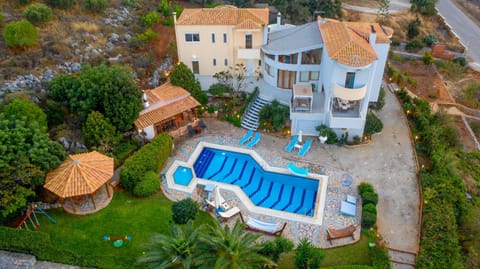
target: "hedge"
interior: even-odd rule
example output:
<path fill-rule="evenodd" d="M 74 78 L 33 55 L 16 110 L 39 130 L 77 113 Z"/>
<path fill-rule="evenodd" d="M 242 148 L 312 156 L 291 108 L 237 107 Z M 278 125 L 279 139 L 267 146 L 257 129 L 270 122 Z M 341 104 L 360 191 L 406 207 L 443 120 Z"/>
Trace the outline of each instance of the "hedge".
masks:
<path fill-rule="evenodd" d="M 72 252 L 55 248 L 55 243 L 51 241 L 50 235 L 40 231 L 32 231 L 15 229 L 3 226 L 0 226 L 0 249 L 8 251 L 26 253 L 36 256 L 40 260 L 53 260 L 60 263 L 71 264 L 82 266 L 92 266 L 92 264 L 87 264 L 85 260 L 82 257 L 77 255 Z"/>
<path fill-rule="evenodd" d="M 133 192 L 136 186 L 143 178 L 147 171 L 153 171 L 157 174 L 165 163 L 171 153 L 173 142 L 173 138 L 166 133 L 162 133 L 151 141 L 150 143 L 146 145 L 125 161 L 124 165 L 120 173 L 120 180 L 125 189 L 131 192 Z"/>
<path fill-rule="evenodd" d="M 342 266 L 324 267 L 321 268 L 323 269 L 376 269 L 375 267 L 366 265 L 344 265 Z"/>
<path fill-rule="evenodd" d="M 148 196 L 153 194 L 157 192 L 160 187 L 160 180 L 158 174 L 152 171 L 148 171 L 144 176 L 140 182 L 135 186 L 133 193 L 137 196 Z"/>

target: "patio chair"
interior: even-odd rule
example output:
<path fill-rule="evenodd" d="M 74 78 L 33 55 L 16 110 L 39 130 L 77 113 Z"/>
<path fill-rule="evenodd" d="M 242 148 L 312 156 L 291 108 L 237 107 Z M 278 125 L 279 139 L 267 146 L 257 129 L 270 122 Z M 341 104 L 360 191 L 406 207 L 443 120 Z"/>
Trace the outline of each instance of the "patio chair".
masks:
<path fill-rule="evenodd" d="M 248 130 L 245 136 L 240 139 L 239 142 L 240 144 L 244 144 L 245 143 L 251 139 L 253 134 L 253 130 Z"/>
<path fill-rule="evenodd" d="M 292 162 L 291 161 L 288 165 L 288 168 L 290 172 L 296 175 L 301 176 L 307 176 L 308 174 L 308 168 L 302 168 L 298 167 Z"/>
<path fill-rule="evenodd" d="M 345 215 L 350 216 L 356 217 L 356 205 L 350 203 L 346 201 L 341 201 L 340 212 Z"/>
<path fill-rule="evenodd" d="M 197 133 L 196 132 L 192 125 L 188 125 L 187 127 L 189 136 L 193 136 Z"/>
<path fill-rule="evenodd" d="M 207 126 L 204 122 L 203 120 L 199 120 L 199 125 L 203 131 L 204 130 L 208 127 Z"/>
<path fill-rule="evenodd" d="M 351 225 L 341 229 L 336 229 L 328 227 L 327 232 L 327 239 L 332 245 L 332 240 L 344 238 L 348 237 L 352 237 L 353 240 L 355 240 L 355 232 L 357 228 L 355 225 Z"/>
<path fill-rule="evenodd" d="M 285 149 L 287 152 L 291 152 L 293 149 L 298 140 L 298 135 L 294 135 L 296 136 L 293 136 L 289 143 L 285 148 Z"/>
<path fill-rule="evenodd" d="M 267 235 L 276 236 L 280 236 L 283 232 L 286 226 L 287 222 L 284 223 L 282 227 L 280 223 L 268 222 L 264 221 L 248 216 L 248 218 L 246 222 L 245 222 L 244 218 L 240 212 L 240 217 L 242 221 L 242 222 L 246 224 L 246 230 L 250 230 L 250 231 L 263 233 Z"/>
<path fill-rule="evenodd" d="M 247 145 L 250 149 L 251 148 L 257 144 L 260 141 L 261 135 L 262 134 L 257 132 L 254 137 Z"/>
<path fill-rule="evenodd" d="M 305 144 L 303 146 L 300 150 L 298 154 L 301 157 L 303 157 L 309 150 L 311 146 L 311 142 L 313 141 L 309 140 L 306 140 Z"/>

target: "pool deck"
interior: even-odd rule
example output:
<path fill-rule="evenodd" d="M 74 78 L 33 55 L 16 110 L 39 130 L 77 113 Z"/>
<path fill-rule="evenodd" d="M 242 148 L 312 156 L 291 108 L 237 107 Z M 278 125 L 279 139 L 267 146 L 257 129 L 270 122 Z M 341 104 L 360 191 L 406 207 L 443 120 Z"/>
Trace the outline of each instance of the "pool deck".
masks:
<path fill-rule="evenodd" d="M 315 246 L 327 248 L 356 242 L 359 237 L 359 229 L 356 235 L 356 240 L 349 238 L 334 240 L 331 245 L 327 240 L 326 227 L 339 228 L 359 224 L 361 209 L 358 203 L 355 217 L 340 214 L 340 202 L 346 199 L 346 194 L 357 196 L 357 186 L 359 179 L 354 176 L 351 186 L 343 186 L 340 179 L 346 172 L 327 168 L 325 172 L 328 178 L 326 189 L 326 196 L 320 197 L 322 201 L 317 203 L 317 212 L 321 212 L 320 220 L 296 214 L 284 213 L 274 210 L 265 210 L 260 207 L 252 207 L 252 203 L 243 195 L 230 188 L 222 188 L 222 195 L 231 205 L 239 207 L 244 216 L 253 216 L 262 220 L 280 223 L 288 222 L 287 226 L 282 235 L 296 242 L 307 236 Z M 211 120 L 207 120 L 208 130 L 201 135 L 192 138 L 175 141 L 175 149 L 172 156 L 169 160 L 163 173 L 167 173 L 167 182 L 169 177 L 168 172 L 172 173 L 173 169 L 167 172 L 169 167 L 173 165 L 193 165 L 188 163 L 191 155 L 198 154 L 198 145 L 211 144 L 234 147 L 244 151 L 249 149 L 245 146 L 239 146 L 238 141 L 245 131 L 239 128 L 229 127 L 230 135 L 221 135 L 214 130 L 218 129 L 209 126 L 222 125 L 227 123 Z M 265 161 L 267 166 L 275 168 L 280 172 L 285 172 L 289 162 L 293 161 L 299 166 L 309 168 L 311 173 L 318 173 L 326 167 L 320 164 L 297 158 L 297 151 L 290 153 L 272 148 L 265 148 L 261 146 L 253 150 Z M 168 187 L 168 184 L 162 184 L 163 190 L 170 199 L 177 200 L 189 197 L 203 204 L 204 198 L 202 191 L 198 188 L 194 189 L 194 183 L 183 188 L 183 192 Z M 282 141 L 280 149 L 288 142 L 287 138 L 278 138 L 263 134 L 262 140 L 276 144 L 276 140 Z M 228 223 L 235 222 L 238 217 L 233 217 Z M 202 180 L 199 184 L 206 184 Z M 222 183 L 213 182 L 218 185 Z"/>
<path fill-rule="evenodd" d="M 329 188 L 324 217 L 325 221 L 323 225 L 341 226 L 343 221 L 349 219 L 340 215 L 332 218 L 329 216 L 338 214 L 339 200 L 345 194 L 351 191 L 355 193 L 356 189 L 354 186 L 360 182 L 365 181 L 374 185 L 379 196 L 377 225 L 379 233 L 388 247 L 410 251 L 417 252 L 419 247 L 420 220 L 419 215 L 419 193 L 415 161 L 407 124 L 402 110 L 394 95 L 387 91 L 385 107 L 377 114 L 384 124 L 384 128 L 381 134 L 375 135 L 371 144 L 354 148 L 347 148 L 330 145 L 319 144 L 318 139 L 312 138 L 314 142 L 309 152 L 304 158 L 299 158 L 296 153 L 287 153 L 282 149 L 288 144 L 289 138 L 277 138 L 264 133 L 255 150 L 273 166 L 285 167 L 289 161 L 295 161 L 296 165 L 312 166 L 311 172 L 324 167 L 330 177 Z M 182 160 L 187 160 L 191 151 L 199 141 L 217 142 L 221 144 L 238 146 L 238 138 L 244 135 L 246 131 L 240 128 L 235 128 L 231 124 L 209 119 L 204 119 L 208 127 L 207 131 L 199 136 L 176 139 L 176 149 L 170 163 L 175 159 Z M 317 233 L 309 228 L 295 223 L 287 226 L 289 231 L 283 233 L 294 237 L 295 231 L 308 230 L 295 236 Z M 352 175 L 354 179 L 351 190 L 346 190 L 341 184 L 339 179 L 344 172 Z M 347 238 L 346 242 L 339 240 L 334 241 L 335 246 L 344 243 L 349 243 Z M 324 235 L 321 240 L 325 241 L 322 245 L 328 245 Z"/>

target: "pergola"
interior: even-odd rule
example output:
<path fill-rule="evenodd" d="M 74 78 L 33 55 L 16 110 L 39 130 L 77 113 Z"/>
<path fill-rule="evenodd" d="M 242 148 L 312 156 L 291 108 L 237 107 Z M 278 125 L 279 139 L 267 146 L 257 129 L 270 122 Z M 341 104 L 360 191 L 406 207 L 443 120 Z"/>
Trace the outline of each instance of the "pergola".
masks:
<path fill-rule="evenodd" d="M 94 150 L 93 152 L 71 155 L 56 169 L 48 173 L 45 182 L 44 187 L 58 196 L 63 205 L 65 210 L 71 213 L 78 214 L 86 214 L 95 212 L 107 206 L 111 200 L 112 192 L 111 188 L 108 183 L 114 173 L 114 159 L 104 155 Z M 96 196 L 102 189 L 103 186 L 106 193 L 107 197 L 98 203 Z M 68 201 L 73 211 L 66 207 L 66 201 Z M 83 197 L 88 197 L 91 202 L 91 206 L 87 200 L 83 201 Z"/>
<path fill-rule="evenodd" d="M 293 87 L 293 110 L 296 112 L 311 112 L 312 110 L 313 95 L 312 91 L 312 87 L 309 85 L 301 85 L 295 84 Z"/>

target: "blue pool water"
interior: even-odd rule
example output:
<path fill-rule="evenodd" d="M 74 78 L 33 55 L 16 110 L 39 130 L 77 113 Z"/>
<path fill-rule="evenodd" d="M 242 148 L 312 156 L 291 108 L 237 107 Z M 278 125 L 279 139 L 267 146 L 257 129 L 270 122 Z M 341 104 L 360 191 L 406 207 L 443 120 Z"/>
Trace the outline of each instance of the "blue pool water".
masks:
<path fill-rule="evenodd" d="M 174 182 L 177 184 L 185 186 L 188 186 L 193 177 L 192 171 L 190 168 L 182 166 L 178 166 L 173 175 L 174 179 Z"/>
<path fill-rule="evenodd" d="M 214 181 L 236 185 L 240 187 L 256 206 L 289 212 L 309 216 L 313 216 L 315 209 L 315 205 L 318 187 L 318 181 L 311 179 L 292 175 L 282 174 L 265 171 L 250 155 L 211 148 L 204 148 L 195 162 L 193 167 L 197 177 Z"/>

